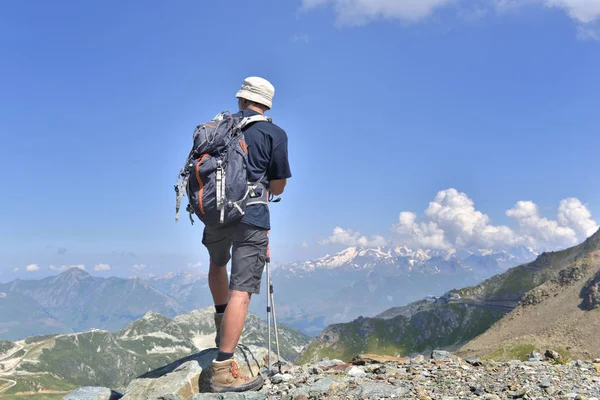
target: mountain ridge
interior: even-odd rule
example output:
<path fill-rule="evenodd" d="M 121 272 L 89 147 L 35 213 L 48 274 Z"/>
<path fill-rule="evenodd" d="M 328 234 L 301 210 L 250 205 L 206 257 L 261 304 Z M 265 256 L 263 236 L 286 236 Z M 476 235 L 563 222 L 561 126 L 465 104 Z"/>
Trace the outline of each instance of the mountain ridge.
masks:
<path fill-rule="evenodd" d="M 579 358 L 600 356 L 600 338 L 597 334 L 600 323 L 600 232 L 591 237 L 585 242 L 567 251 L 566 255 L 572 259 L 569 264 L 552 277 L 524 294 L 516 307 L 503 318 L 496 322 L 487 330 L 460 348 L 456 354 L 469 357 L 482 357 L 492 354 L 498 359 L 509 356 L 512 348 L 561 348 L 564 356 Z"/>
<path fill-rule="evenodd" d="M 303 362 L 310 362 L 323 356 L 346 359 L 353 354 L 368 352 L 378 354 L 410 355 L 430 351 L 435 348 L 455 350 L 487 330 L 504 316 L 515 308 L 529 291 L 553 279 L 558 279 L 570 266 L 578 255 L 593 252 L 600 248 L 600 230 L 579 245 L 561 251 L 541 253 L 534 261 L 508 269 L 505 273 L 495 275 L 476 285 L 451 290 L 442 296 L 414 302 L 402 307 L 393 308 L 378 314 L 380 318 L 368 318 L 360 317 L 352 322 L 331 325 L 313 339 L 299 359 Z"/>
<path fill-rule="evenodd" d="M 347 269 L 374 268 L 380 263 L 396 263 L 400 260 L 405 259 L 405 263 L 411 266 L 421 264 L 433 259 L 441 259 L 447 261 L 453 259 L 466 261 L 470 257 L 487 259 L 499 261 L 504 265 L 514 260 L 534 257 L 538 255 L 533 249 L 519 246 L 506 250 L 497 251 L 486 249 L 480 249 L 474 251 L 450 249 L 446 250 L 411 249 L 406 246 L 387 247 L 385 246 L 371 247 L 351 246 L 331 255 L 327 254 L 314 260 L 283 264 L 278 268 L 286 270 L 314 271 L 316 269 L 334 269 L 342 267 Z M 361 262 L 356 262 L 357 258 Z"/>
<path fill-rule="evenodd" d="M 57 323 L 53 323 L 56 329 L 52 332 L 48 329 L 40 331 L 39 333 L 65 333 L 95 328 L 100 329 L 117 329 L 145 313 L 149 308 L 169 316 L 174 316 L 183 312 L 182 307 L 171 297 L 150 286 L 146 281 L 139 279 L 129 279 L 114 277 L 105 278 L 95 277 L 77 268 L 71 268 L 57 275 L 44 278 L 40 280 L 23 280 L 19 279 L 0 285 L 0 291 L 8 297 L 0 299 L 5 306 L 0 308 L 7 310 L 8 299 L 18 297 L 26 300 L 30 310 L 38 309 Z M 27 317 L 27 313 L 21 312 L 12 314 L 4 320 L 4 333 L 0 328 L 0 339 L 18 339 L 22 334 L 19 327 Z M 10 308 L 20 309 L 16 304 Z"/>
<path fill-rule="evenodd" d="M 436 251 L 414 250 L 402 246 L 393 248 L 348 248 L 339 253 L 314 260 L 313 264 L 325 263 L 327 268 L 301 268 L 294 264 L 286 264 L 273 269 L 273 279 L 277 300 L 276 304 L 280 321 L 301 330 L 307 335 L 316 335 L 329 324 L 349 321 L 360 315 L 373 315 L 388 307 L 416 300 L 425 293 L 440 295 L 457 284 L 465 282 L 473 283 L 515 261 L 505 254 L 482 250 L 475 252 L 461 252 L 467 261 L 462 260 L 455 251 Z M 74 332 L 92 328 L 110 330 L 118 330 L 150 309 L 171 317 L 213 304 L 208 284 L 206 271 L 194 270 L 167 273 L 159 276 L 127 278 L 93 276 L 86 271 L 74 267 L 55 275 L 36 280 L 18 279 L 0 285 L 0 293 L 12 293 L 11 297 L 26 296 L 30 315 L 46 313 L 50 318 L 36 330 L 36 324 L 27 320 L 25 313 L 13 313 L 0 324 L 0 339 L 12 339 L 39 334 Z M 250 312 L 263 316 L 267 306 L 265 296 L 255 296 L 250 305 Z M 263 278 L 261 293 L 266 293 L 266 284 Z"/>
<path fill-rule="evenodd" d="M 0 341 L 0 379 L 20 381 L 34 377 L 39 380 L 48 374 L 58 379 L 52 385 L 80 386 L 97 385 L 123 387 L 133 379 L 151 370 L 162 367 L 177 360 L 208 349 L 216 350 L 214 340 L 216 330 L 214 324 L 214 309 L 209 307 L 171 318 L 150 311 L 118 331 L 110 331 L 95 329 L 82 332 L 36 336 L 16 341 Z M 293 328 L 278 324 L 280 348 L 283 360 L 293 361 L 310 338 Z M 240 342 L 240 346 L 264 349 L 267 345 L 267 325 L 254 315 L 248 314 Z"/>

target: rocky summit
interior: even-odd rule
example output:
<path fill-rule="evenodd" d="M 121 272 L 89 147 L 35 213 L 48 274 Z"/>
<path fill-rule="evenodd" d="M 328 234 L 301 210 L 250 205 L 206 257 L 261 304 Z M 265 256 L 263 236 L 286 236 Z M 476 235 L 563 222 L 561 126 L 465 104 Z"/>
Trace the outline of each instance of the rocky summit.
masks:
<path fill-rule="evenodd" d="M 281 373 L 267 374 L 264 368 L 259 371 L 251 348 L 236 351 L 236 357 L 240 363 L 240 369 L 251 375 L 261 373 L 266 377 L 264 387 L 256 392 L 214 394 L 205 392 L 203 385 L 204 371 L 215 355 L 210 351 L 206 351 L 147 374 L 131 382 L 123 396 L 105 388 L 81 388 L 64 397 L 65 400 L 101 399 L 193 400 L 214 399 L 282 399 L 297 400 L 320 399 L 414 399 L 425 400 L 440 399 L 444 400 L 473 399 L 600 399 L 600 360 L 566 361 L 555 351 L 548 349 L 543 356 L 538 353 L 529 355 L 532 361 L 513 360 L 506 362 L 497 362 L 492 360 L 464 359 L 446 351 L 433 351 L 429 357 L 399 358 L 387 356 L 361 355 L 355 357 L 348 363 L 338 360 L 323 360 L 311 365 L 298 366 L 283 364 Z"/>

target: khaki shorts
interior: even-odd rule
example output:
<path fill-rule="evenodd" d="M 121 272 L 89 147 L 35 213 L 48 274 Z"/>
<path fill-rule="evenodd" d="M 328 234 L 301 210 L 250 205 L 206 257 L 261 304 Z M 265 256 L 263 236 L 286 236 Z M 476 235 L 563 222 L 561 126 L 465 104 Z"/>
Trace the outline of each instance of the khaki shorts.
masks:
<path fill-rule="evenodd" d="M 231 259 L 230 289 L 250 293 L 259 294 L 262 276 L 265 265 L 269 242 L 267 230 L 243 223 L 239 223 L 233 226 L 216 230 L 204 229 L 202 243 L 207 249 L 212 263 L 225 268 L 227 264 Z"/>

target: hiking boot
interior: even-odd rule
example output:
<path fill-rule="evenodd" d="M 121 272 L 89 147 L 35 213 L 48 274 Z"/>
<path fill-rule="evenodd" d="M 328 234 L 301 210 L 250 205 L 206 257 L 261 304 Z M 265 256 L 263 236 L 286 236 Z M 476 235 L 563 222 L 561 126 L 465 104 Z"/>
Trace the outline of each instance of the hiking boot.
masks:
<path fill-rule="evenodd" d="M 260 390 L 264 384 L 264 380 L 260 374 L 255 378 L 253 380 L 239 371 L 237 363 L 232 358 L 228 360 L 219 362 L 214 360 L 210 368 L 210 391 L 214 393 L 255 391 Z"/>
<path fill-rule="evenodd" d="M 214 318 L 215 325 L 216 329 L 215 343 L 217 348 L 219 348 L 220 344 L 221 325 L 224 313 L 215 313 Z"/>

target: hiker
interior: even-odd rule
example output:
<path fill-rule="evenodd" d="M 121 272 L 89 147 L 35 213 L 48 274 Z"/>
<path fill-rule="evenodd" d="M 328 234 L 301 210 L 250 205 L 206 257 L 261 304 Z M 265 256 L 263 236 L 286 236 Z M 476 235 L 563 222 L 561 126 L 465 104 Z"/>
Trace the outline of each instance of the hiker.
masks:
<path fill-rule="evenodd" d="M 233 357 L 237 345 L 243 330 L 248 308 L 252 294 L 259 294 L 269 243 L 268 234 L 271 228 L 268 202 L 269 194 L 277 196 L 283 193 L 287 180 L 291 175 L 288 159 L 288 142 L 286 132 L 271 121 L 254 122 L 244 129 L 244 134 L 248 160 L 247 166 L 249 182 L 262 182 L 264 191 L 258 195 L 266 201 L 255 201 L 247 206 L 241 221 L 231 226 L 216 229 L 204 228 L 202 243 L 207 248 L 210 258 L 208 282 L 215 306 L 216 343 L 218 354 L 211 367 L 210 388 L 214 392 L 258 390 L 264 384 L 260 374 L 254 381 L 240 373 Z M 239 112 L 232 117 L 246 117 L 262 115 L 271 108 L 275 90 L 271 83 L 261 77 L 247 77 L 237 93 Z M 226 266 L 231 259 L 231 273 L 229 282 Z"/>

